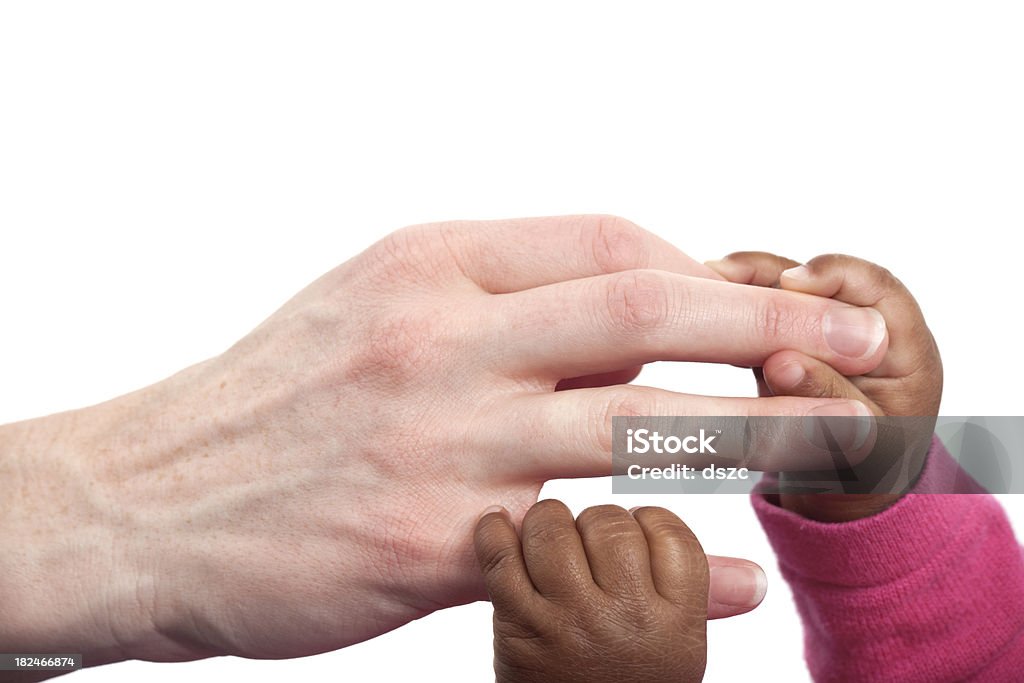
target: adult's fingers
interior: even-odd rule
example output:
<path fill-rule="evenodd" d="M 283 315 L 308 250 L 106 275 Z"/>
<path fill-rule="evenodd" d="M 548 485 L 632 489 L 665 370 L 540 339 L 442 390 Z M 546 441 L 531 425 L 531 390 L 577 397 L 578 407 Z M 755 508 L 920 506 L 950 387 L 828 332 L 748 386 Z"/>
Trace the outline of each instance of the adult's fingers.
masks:
<path fill-rule="evenodd" d="M 808 438 L 804 429 L 806 420 L 761 420 L 778 416 L 810 419 L 828 416 L 864 417 L 870 414 L 858 401 L 780 396 L 760 398 L 711 397 L 685 394 L 649 387 L 627 385 L 517 396 L 506 402 L 502 414 L 481 418 L 475 452 L 506 452 L 508 456 L 488 459 L 487 468 L 496 475 L 537 480 L 607 476 L 612 474 L 612 417 L 617 416 L 707 416 L 708 434 L 716 417 L 749 417 L 750 432 L 717 440 L 715 454 L 642 454 L 643 464 L 657 467 L 676 462 L 702 467 L 714 463 L 765 471 L 821 469 L 832 466 L 832 456 L 824 445 Z M 865 445 L 862 432 L 842 436 L 851 442 L 843 446 L 858 454 Z M 790 430 L 784 433 L 773 427 L 773 423 Z"/>
<path fill-rule="evenodd" d="M 602 590 L 611 595 L 625 598 L 655 591 L 651 577 L 650 558 L 645 535 L 637 520 L 623 508 L 613 505 L 602 505 L 586 509 L 577 517 L 576 524 L 585 549 L 593 580 Z"/>
<path fill-rule="evenodd" d="M 861 374 L 875 367 L 886 351 L 885 321 L 877 311 L 792 292 L 753 287 L 653 270 L 631 270 L 611 275 L 575 280 L 492 298 L 498 305 L 483 306 L 481 316 L 495 316 L 489 328 L 502 330 L 502 371 L 523 376 L 553 378 L 587 375 L 659 360 L 706 361 L 758 366 L 771 354 L 786 349 L 798 350 L 829 363 L 845 374 Z"/>
<path fill-rule="evenodd" d="M 544 500 L 534 505 L 525 515 L 522 526 L 522 546 L 530 578 L 540 594 L 549 599 L 572 598 L 594 587 L 585 550 L 576 527 L 576 522 L 570 510 L 558 500 Z"/>
<path fill-rule="evenodd" d="M 643 507 L 632 511 L 632 515 L 642 530 L 646 539 L 650 560 L 650 570 L 655 589 L 665 599 L 695 616 L 703 617 L 708 605 L 708 560 L 699 541 L 687 525 L 673 513 L 663 508 Z"/>
<path fill-rule="evenodd" d="M 778 285 L 781 272 L 787 269 L 800 265 L 797 261 L 781 256 L 767 252 L 755 251 L 742 251 L 730 254 L 722 259 L 704 262 L 706 265 L 729 281 L 736 283 L 770 287 Z"/>
<path fill-rule="evenodd" d="M 493 293 L 513 292 L 563 281 L 639 268 L 654 268 L 701 277 L 720 278 L 713 270 L 694 260 L 669 243 L 623 218 L 605 215 L 574 215 L 489 221 L 464 221 L 447 223 L 442 226 L 446 244 L 462 272 L 486 291 Z"/>
<path fill-rule="evenodd" d="M 479 519 L 474 532 L 474 547 L 488 593 L 493 603 L 499 606 L 520 609 L 527 607 L 539 598 L 527 571 L 519 538 L 506 510 L 486 511 Z"/>
<path fill-rule="evenodd" d="M 621 370 L 560 380 L 555 387 L 559 391 L 572 389 L 601 387 L 629 383 L 638 377 L 643 366 L 639 365 Z"/>

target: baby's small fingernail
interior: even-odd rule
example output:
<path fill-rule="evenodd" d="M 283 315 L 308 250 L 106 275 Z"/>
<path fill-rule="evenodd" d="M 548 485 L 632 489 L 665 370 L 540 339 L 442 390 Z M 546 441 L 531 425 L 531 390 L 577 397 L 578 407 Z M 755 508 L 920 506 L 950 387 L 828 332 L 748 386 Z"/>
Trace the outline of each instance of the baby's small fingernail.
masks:
<path fill-rule="evenodd" d="M 486 514 L 496 513 L 507 514 L 507 510 L 503 506 L 497 505 L 493 505 L 488 507 L 482 512 L 481 517 L 488 515 Z"/>
<path fill-rule="evenodd" d="M 762 569 L 756 565 L 741 565 L 711 566 L 709 592 L 711 597 L 716 603 L 737 607 L 749 608 L 756 607 L 763 599 L 767 590 L 767 578 Z"/>
<path fill-rule="evenodd" d="M 772 381 L 782 389 L 792 389 L 798 386 L 804 380 L 806 373 L 802 365 L 799 361 L 793 361 L 782 365 L 776 370 Z"/>
<path fill-rule="evenodd" d="M 733 280 L 743 280 L 749 273 L 750 267 L 744 264 L 734 261 L 726 259 L 705 260 L 704 265 L 721 275 L 723 275 Z"/>
<path fill-rule="evenodd" d="M 781 276 L 792 280 L 803 281 L 809 280 L 811 275 L 809 269 L 804 265 L 800 265 L 782 271 Z"/>

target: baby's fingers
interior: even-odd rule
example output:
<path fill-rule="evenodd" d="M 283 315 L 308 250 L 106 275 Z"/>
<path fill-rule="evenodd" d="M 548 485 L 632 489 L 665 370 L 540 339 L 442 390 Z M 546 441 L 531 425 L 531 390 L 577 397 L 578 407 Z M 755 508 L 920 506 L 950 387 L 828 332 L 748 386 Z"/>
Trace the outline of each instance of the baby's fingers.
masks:
<path fill-rule="evenodd" d="M 767 252 L 753 251 L 742 251 L 732 253 L 720 260 L 709 261 L 704 264 L 731 282 L 750 285 L 771 287 L 778 286 L 780 274 L 784 271 L 799 265 L 797 261 L 781 256 Z"/>
<path fill-rule="evenodd" d="M 649 551 L 651 576 L 656 590 L 660 595 L 681 609 L 696 622 L 706 619 L 708 606 L 709 574 L 708 560 L 699 541 L 687 525 L 674 514 L 664 508 L 643 507 L 633 511 L 633 516 L 645 535 Z"/>
<path fill-rule="evenodd" d="M 834 370 L 830 365 L 796 351 L 783 351 L 770 356 L 763 365 L 763 381 L 773 395 L 795 396 L 813 398 L 836 398 L 860 401 L 875 415 L 883 414 L 879 407 L 872 402 L 851 380 Z"/>
<path fill-rule="evenodd" d="M 830 397 L 861 401 L 874 415 L 883 415 L 884 411 L 861 391 L 853 382 L 836 371 L 829 365 L 795 351 L 782 351 L 768 358 L 763 367 L 764 381 L 771 393 L 807 397 Z M 781 494 L 780 501 L 783 507 L 809 518 L 832 522 L 850 521 L 877 513 L 897 501 L 900 494 L 883 492 L 869 495 L 859 494 Z M 873 483 L 879 481 L 877 473 L 861 471 L 858 475 Z M 897 448 L 885 462 L 897 462 L 902 453 Z M 883 453 L 886 447 L 876 441 L 873 446 Z M 784 473 L 783 480 L 788 478 Z"/>
<path fill-rule="evenodd" d="M 503 509 L 486 511 L 478 521 L 474 535 L 475 550 L 489 596 L 496 607 L 517 610 L 530 603 L 538 597 L 528 573 L 518 535 L 507 512 Z"/>
<path fill-rule="evenodd" d="M 879 367 L 867 374 L 871 377 L 905 377 L 920 372 L 929 375 L 941 375 L 941 368 L 932 336 L 925 323 L 923 315 L 914 298 L 903 284 L 886 269 L 864 260 L 849 256 L 832 254 L 814 258 L 805 265 L 794 267 L 783 272 L 780 277 L 780 288 L 832 298 L 853 305 L 873 308 L 882 314 L 888 331 L 888 352 Z"/>

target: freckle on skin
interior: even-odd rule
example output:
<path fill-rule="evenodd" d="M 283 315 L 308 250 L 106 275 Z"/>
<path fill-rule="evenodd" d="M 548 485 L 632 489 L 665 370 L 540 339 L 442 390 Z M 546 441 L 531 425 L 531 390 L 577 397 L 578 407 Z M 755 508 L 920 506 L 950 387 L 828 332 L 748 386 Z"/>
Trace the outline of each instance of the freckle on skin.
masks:
<path fill-rule="evenodd" d="M 220 389 L 224 389 L 226 385 L 226 381 L 222 381 L 220 384 Z"/>

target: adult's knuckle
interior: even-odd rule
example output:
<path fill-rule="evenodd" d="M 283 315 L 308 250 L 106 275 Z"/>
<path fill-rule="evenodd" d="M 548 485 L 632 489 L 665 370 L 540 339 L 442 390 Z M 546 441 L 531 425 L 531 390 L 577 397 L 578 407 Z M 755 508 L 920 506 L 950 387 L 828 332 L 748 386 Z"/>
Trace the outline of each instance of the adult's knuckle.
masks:
<path fill-rule="evenodd" d="M 405 312 L 395 312 L 382 321 L 369 325 L 354 363 L 361 373 L 384 379 L 406 380 L 422 371 L 431 360 L 438 346 L 438 334 L 436 321 L 427 316 Z"/>
<path fill-rule="evenodd" d="M 646 267 L 651 259 L 647 244 L 647 233 L 641 228 L 627 219 L 611 215 L 589 216 L 581 230 L 581 238 L 585 248 L 589 249 L 595 263 L 601 272 L 610 273 Z"/>
<path fill-rule="evenodd" d="M 415 281 L 436 280 L 449 262 L 447 247 L 442 232 L 445 228 L 444 224 L 422 224 L 405 227 L 389 234 L 372 245 L 367 251 L 369 267 L 367 273 L 377 284 L 411 280 Z"/>
<path fill-rule="evenodd" d="M 664 327 L 669 321 L 672 313 L 672 285 L 665 274 L 650 270 L 629 270 L 613 275 L 608 282 L 605 304 L 609 326 L 612 330 L 629 335 L 648 332 Z"/>
<path fill-rule="evenodd" d="M 613 417 L 640 417 L 658 414 L 658 403 L 653 394 L 638 387 L 616 386 L 594 392 L 593 407 L 587 413 L 587 424 L 592 425 L 595 432 L 595 439 L 602 452 L 611 452 L 613 439 Z"/>
<path fill-rule="evenodd" d="M 657 414 L 657 402 L 652 393 L 636 387 L 613 387 L 608 392 L 609 397 L 606 402 L 605 415 L 606 421 L 610 423 L 612 417 L 618 416 L 625 417 L 636 417 Z"/>
<path fill-rule="evenodd" d="M 770 345 L 778 345 L 793 337 L 794 329 L 800 324 L 800 318 L 792 307 L 785 305 L 777 296 L 770 296 L 764 298 L 756 308 L 756 317 L 754 321 L 754 328 L 758 335 Z"/>

